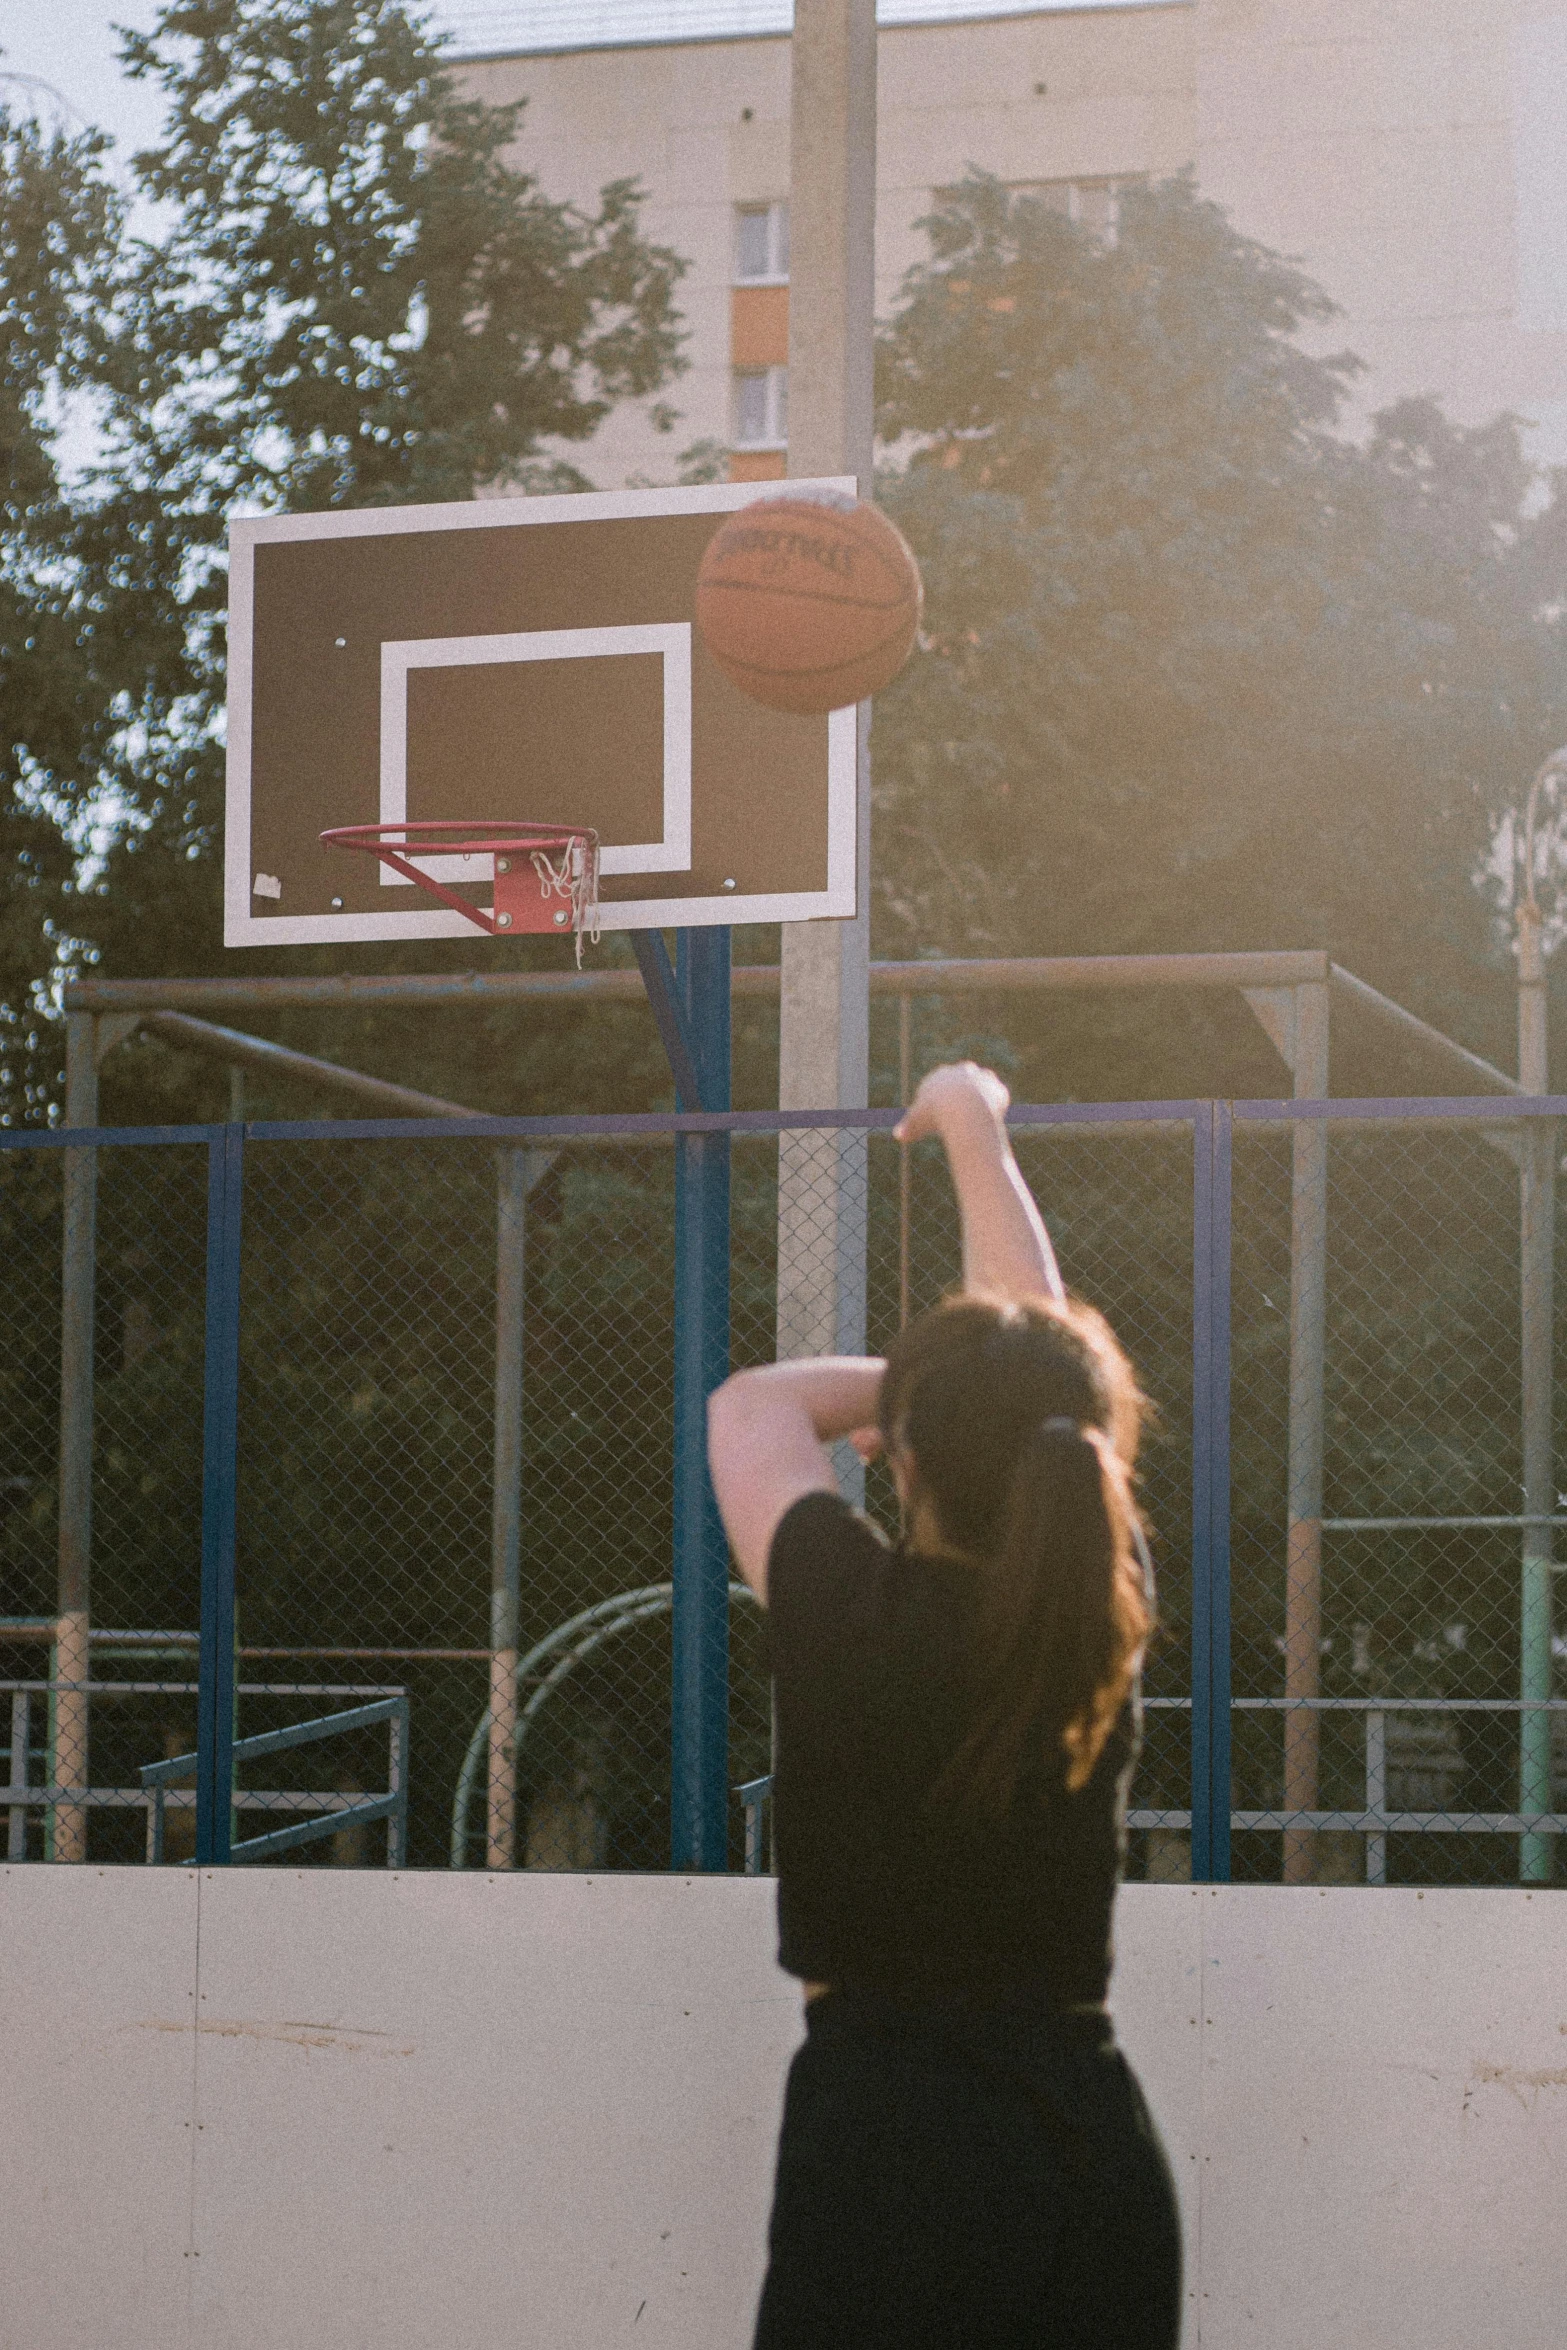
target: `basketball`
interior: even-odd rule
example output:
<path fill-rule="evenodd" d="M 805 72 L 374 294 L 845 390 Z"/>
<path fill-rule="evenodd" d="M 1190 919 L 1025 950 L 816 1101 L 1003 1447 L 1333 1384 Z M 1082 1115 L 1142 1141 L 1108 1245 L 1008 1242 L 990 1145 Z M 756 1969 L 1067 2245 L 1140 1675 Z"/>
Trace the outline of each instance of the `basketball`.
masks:
<path fill-rule="evenodd" d="M 696 615 L 704 640 L 718 666 L 742 691 L 772 710 L 816 715 L 857 702 L 883 689 L 900 672 L 912 647 L 921 612 L 922 586 L 914 555 L 897 529 L 873 504 L 782 496 L 756 501 L 723 521 L 705 550 L 696 587 Z"/>

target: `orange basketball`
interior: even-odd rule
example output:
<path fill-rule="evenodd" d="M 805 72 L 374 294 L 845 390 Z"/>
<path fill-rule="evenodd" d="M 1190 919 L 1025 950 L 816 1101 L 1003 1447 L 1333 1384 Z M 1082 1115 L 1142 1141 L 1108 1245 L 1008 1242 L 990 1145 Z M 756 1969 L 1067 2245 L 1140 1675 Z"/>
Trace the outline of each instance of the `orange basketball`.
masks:
<path fill-rule="evenodd" d="M 857 702 L 885 687 L 905 664 L 918 626 L 923 593 L 917 563 L 898 529 L 871 504 L 782 495 L 753 502 L 723 521 L 706 548 L 696 584 L 696 617 L 707 646 L 724 674 L 756 701 L 779 711 L 814 715 Z"/>

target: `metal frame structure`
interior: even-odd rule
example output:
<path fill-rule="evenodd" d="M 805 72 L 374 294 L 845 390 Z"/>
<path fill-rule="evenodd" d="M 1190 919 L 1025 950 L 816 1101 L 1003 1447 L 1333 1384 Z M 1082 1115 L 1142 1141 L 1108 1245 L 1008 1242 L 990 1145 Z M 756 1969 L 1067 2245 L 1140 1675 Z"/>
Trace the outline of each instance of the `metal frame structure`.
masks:
<path fill-rule="evenodd" d="M 229 1065 L 239 1113 L 246 1067 L 347 1096 L 371 1110 L 495 1137 L 500 1150 L 497 1247 L 497 1438 L 492 1580 L 490 1865 L 514 1865 L 518 1466 L 507 1430 L 520 1421 L 526 1197 L 561 1140 L 597 1131 L 667 1135 L 677 1152 L 675 1739 L 678 1783 L 672 1864 L 686 1868 L 723 1867 L 728 1795 L 711 1725 L 725 1677 L 727 1562 L 704 1467 L 704 1398 L 727 1372 L 728 1155 L 731 1136 L 755 1120 L 727 1115 L 730 1004 L 779 996 L 778 967 L 730 965 L 729 931 L 678 932 L 673 965 L 658 932 L 631 933 L 638 969 L 397 977 L 78 982 L 67 993 L 67 1112 L 66 1177 L 58 1612 L 53 1624 L 54 1754 L 85 1738 L 90 1622 L 92 1356 L 95 1177 L 98 1068 L 104 1055 L 140 1028 Z M 1291 1070 L 1299 1115 L 1293 1131 L 1289 1449 L 1286 1808 L 1302 1819 L 1286 1846 L 1286 1878 L 1311 1876 L 1317 1820 L 1327 1165 L 1330 1006 L 1422 1055 L 1446 1076 L 1517 1101 L 1521 1084 L 1314 951 L 890 962 L 871 966 L 871 994 L 898 999 L 902 1092 L 910 1092 L 910 1008 L 914 997 L 1167 988 L 1238 990 Z M 298 1007 L 640 1001 L 650 1003 L 674 1073 L 680 1113 L 674 1120 L 476 1120 L 461 1106 L 211 1023 L 201 1013 Z M 1555 1128 L 1541 1125 L 1538 1096 L 1525 1126 L 1497 1126 L 1492 1137 L 1521 1164 L 1527 1516 L 1551 1486 L 1550 1266 Z M 1227 1258 L 1230 1111 L 1223 1104 L 1139 1104 L 1142 1117 L 1193 1119 L 1197 1141 L 1198 1245 Z M 142 1130 L 115 1140 L 232 1137 L 213 1153 L 211 1296 L 237 1288 L 239 1123 L 227 1129 Z M 1530 1522 L 1525 1535 L 1523 1707 L 1549 1698 L 1550 1544 Z M 1199 1763 L 1212 1789 L 1195 1801 L 1194 1835 L 1204 1871 L 1223 1873 L 1227 1841 L 1228 1709 L 1206 1711 L 1213 1741 Z M 1218 1570 L 1197 1672 L 1227 1683 L 1223 1513 L 1213 1452 L 1199 1461 L 1198 1500 Z M 221 1385 L 231 1334 L 210 1327 L 208 1363 L 214 1526 L 223 1519 L 223 1442 L 237 1391 Z M 772 1130 L 840 1129 L 843 1146 L 896 1112 L 769 1115 Z M 1227 1323 L 1222 1315 L 1200 1334 L 1211 1430 L 1227 1385 Z M 85 1858 L 85 1819 L 67 1802 L 53 1810 L 55 1857 Z M 1549 1800 L 1549 1729 L 1531 1731 L 1530 1791 L 1542 1810 Z M 1520 1036 L 1532 1071 L 1544 1008 L 1520 993 Z M 213 1660 L 234 1654 L 215 1618 Z M 391 1137 L 397 1124 L 335 1129 Z M 1106 1112 L 1077 1106 L 1069 1115 L 1089 1124 Z M 1549 1848 L 1540 1844 L 1529 1866 L 1549 1871 Z M 1338 1115 L 1395 1107 L 1338 1103 Z M 300 1130 L 274 1126 L 247 1129 L 254 1137 Z"/>
<path fill-rule="evenodd" d="M 306 1810 L 318 1815 L 230 1845 L 228 1859 L 236 1863 L 272 1857 L 351 1827 L 384 1819 L 387 1823 L 387 1864 L 395 1869 L 405 1863 L 407 1839 L 409 1700 L 403 1691 L 337 1713 L 235 1741 L 230 1749 L 233 1766 L 386 1722 L 389 1732 L 388 1787 L 384 1795 L 368 1796 L 231 1790 L 230 1810 L 252 1809 L 270 1813 Z M 165 1812 L 177 1781 L 197 1775 L 196 1807 L 200 1813 L 201 1751 L 143 1765 L 139 1777 L 148 1801 L 148 1862 L 156 1866 L 164 1860 Z"/>
<path fill-rule="evenodd" d="M 1567 1096 L 1138 1103 L 1017 1107 L 1014 1126 L 1077 1133 L 1188 1127 L 1194 1151 L 1194 1430 L 1191 1838 L 1194 1876 L 1217 1881 L 1228 1875 L 1230 1833 L 1280 1825 L 1279 1814 L 1230 1813 L 1228 1756 L 1229 1724 L 1236 1708 L 1282 1709 L 1293 1719 L 1347 1706 L 1367 1717 L 1367 1802 L 1359 1813 L 1326 1812 L 1302 1800 L 1299 1773 L 1285 1790 L 1292 1837 L 1352 1826 L 1379 1840 L 1406 1827 L 1518 1835 L 1524 1882 L 1537 1881 L 1567 1823 L 1536 1799 L 1529 1775 L 1541 1735 L 1530 1726 L 1567 1706 L 1528 1686 L 1535 1661 L 1524 1651 L 1525 1683 L 1517 1700 L 1323 1699 L 1289 1660 L 1281 1697 L 1233 1700 L 1228 1647 L 1230 1152 L 1235 1126 L 1289 1126 L 1295 1147 L 1295 1267 L 1321 1296 L 1321 1262 L 1300 1265 L 1300 1165 L 1315 1186 L 1332 1129 L 1455 1122 L 1520 1145 L 1567 1115 Z M 586 1141 L 671 1139 L 677 1149 L 742 1135 L 765 1138 L 796 1128 L 872 1133 L 890 1128 L 900 1113 L 890 1110 L 824 1113 L 704 1111 L 572 1118 L 322 1121 L 3 1133 L 0 1149 L 62 1150 L 68 1171 L 102 1149 L 201 1144 L 208 1152 L 208 1286 L 197 1790 L 197 1859 L 217 1866 L 235 1856 L 229 1836 L 234 1762 L 234 1601 L 241 1185 L 245 1151 L 281 1141 L 491 1140 L 513 1161 Z M 1390 1712 L 1471 1707 L 1519 1714 L 1521 1773 L 1518 1810 L 1474 1819 L 1387 1813 L 1377 1725 Z M 730 1793 L 724 1778 L 725 1685 L 688 1661 L 683 1679 L 677 1674 L 674 1719 L 675 1786 L 684 1792 L 691 1841 L 713 1820 L 726 1820 Z M 689 1516 L 675 1553 L 672 1597 L 678 1625 L 682 1595 L 697 1626 L 693 1652 L 701 1660 L 708 1558 Z M 1292 1312 L 1291 1508 L 1301 1508 L 1294 1464 L 1310 1438 L 1299 1429 L 1300 1304 Z M 90 1679 L 58 1670 L 63 1643 L 56 1625 L 55 1704 L 71 1699 L 84 1722 Z M 46 1792 L 49 1809 L 85 1820 L 90 1789 L 60 1783 Z M 1539 1556 L 1544 1518 L 1526 1510 L 1515 1520 Z M 1314 1532 L 1385 1522 L 1323 1520 L 1318 1488 Z M 693 1448 L 695 1415 L 688 1410 L 680 1442 Z M 1313 1302 L 1315 1342 L 1320 1363 L 1321 1321 Z"/>

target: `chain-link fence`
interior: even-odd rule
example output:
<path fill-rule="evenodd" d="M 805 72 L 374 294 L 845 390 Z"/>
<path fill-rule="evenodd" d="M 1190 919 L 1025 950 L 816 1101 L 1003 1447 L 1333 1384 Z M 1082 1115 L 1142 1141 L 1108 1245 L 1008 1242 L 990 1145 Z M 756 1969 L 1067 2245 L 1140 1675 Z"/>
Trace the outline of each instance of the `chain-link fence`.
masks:
<path fill-rule="evenodd" d="M 1552 1380 L 1561 1326 L 1553 1280 L 1555 1120 L 1512 1122 L 1357 1117 L 1351 1104 L 1327 1120 L 1235 1126 L 1232 1539 L 1234 1874 L 1292 1881 L 1439 1884 L 1550 1881 L 1567 1791 L 1567 1701 L 1553 1606 L 1553 1524 L 1567 1524 L 1552 1468 L 1562 1408 Z"/>
<path fill-rule="evenodd" d="M 682 1853 L 681 1788 L 706 1773 L 729 1867 L 746 1865 L 746 1810 L 735 1791 L 767 1777 L 770 1715 L 761 1615 L 692 1520 L 689 1226 L 680 1220 L 688 1135 L 726 1151 L 729 1243 L 716 1290 L 736 1366 L 837 1343 L 879 1347 L 958 1277 L 958 1223 L 938 1150 L 896 1146 L 882 1112 L 790 1127 L 760 1116 L 133 1131 L 70 1150 L 43 1136 L 0 1137 L 0 1225 L 8 1255 L 2 1644 L 10 1856 L 480 1867 L 661 1870 Z M 1194 1354 L 1230 1219 L 1198 1204 L 1193 1170 L 1222 1110 L 1178 1104 L 1017 1111 L 1014 1137 L 1074 1288 L 1110 1315 L 1159 1410 L 1143 1466 L 1163 1619 L 1147 1675 L 1148 1739 L 1134 1797 L 1133 1874 L 1181 1878 L 1221 1861 L 1225 1838 L 1201 1807 L 1222 1802 L 1237 1876 L 1419 1882 L 1547 1881 L 1567 1800 L 1550 1593 L 1553 1123 L 1366 1122 L 1237 1122 L 1233 1198 L 1233 1471 Z M 1212 1628 L 1224 1598 L 1222 1534 L 1197 1506 L 1192 1461 L 1230 1487 L 1232 1714 Z M 1217 1720 L 1230 1724 L 1233 1788 L 1192 1791 Z M 700 1672 L 686 1670 L 692 1578 L 706 1579 Z M 866 1504 L 891 1523 L 893 1496 L 873 1469 Z"/>
<path fill-rule="evenodd" d="M 0 1630 L 0 1721 L 12 1783 L 6 1847 L 11 1858 L 140 1858 L 146 1846 L 141 1764 L 192 1751 L 196 1734 L 202 1497 L 206 1156 L 200 1140 L 172 1147 L 88 1152 L 15 1150 L 0 1160 L 0 1243 L 5 1257 L 6 1333 L 0 1361 L 4 1584 Z M 193 1784 L 183 1771 L 173 1787 L 171 1850 L 191 1850 Z"/>

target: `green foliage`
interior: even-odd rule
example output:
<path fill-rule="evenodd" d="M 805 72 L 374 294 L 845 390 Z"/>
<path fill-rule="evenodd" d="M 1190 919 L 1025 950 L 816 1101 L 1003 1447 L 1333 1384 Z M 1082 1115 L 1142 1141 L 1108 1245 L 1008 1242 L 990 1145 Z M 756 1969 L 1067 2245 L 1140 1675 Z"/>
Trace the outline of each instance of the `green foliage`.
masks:
<path fill-rule="evenodd" d="M 684 263 L 640 234 L 640 190 L 619 180 L 587 211 L 551 199 L 514 158 L 527 130 L 523 105 L 491 107 L 461 95 L 418 8 L 390 0 L 169 0 L 154 31 L 124 36 L 129 70 L 160 85 L 168 106 L 163 140 L 134 161 L 141 188 L 158 206 L 155 241 L 128 240 L 97 137 L 71 144 L 15 128 L 0 144 L 0 432 L 16 443 L 3 595 L 25 575 L 27 606 L 0 638 L 17 658 L 0 687 L 16 768 L 68 831 L 15 809 L 4 819 L 24 828 L 0 878 L 0 941 L 13 1037 L 0 1043 L 24 1115 L 47 1115 L 57 1053 L 33 1069 L 14 1048 L 32 990 L 46 985 L 60 954 L 123 974 L 209 972 L 222 966 L 217 852 L 221 797 L 223 537 L 230 512 L 464 499 L 482 489 L 586 486 L 553 450 L 588 439 L 614 401 L 652 393 L 683 366 L 675 291 Z M 95 399 L 105 454 L 69 499 L 53 478 L 46 421 L 50 402 L 80 391 Z M 188 1065 L 151 1051 L 134 1056 L 140 1112 L 210 1109 Z M 71 868 L 97 818 L 106 852 L 73 889 Z M 476 1035 L 466 1082 L 483 1086 L 485 1038 Z M 449 1064 L 429 1090 L 462 1094 Z M 274 967 L 316 967 L 297 951 Z M 463 960 L 437 948 L 427 967 Z"/>
<path fill-rule="evenodd" d="M 926 648 L 877 709 L 878 923 L 888 951 L 1092 952 L 1319 945 L 1484 1048 L 1504 1051 L 1508 996 L 1493 974 L 1490 914 L 1472 884 L 1496 821 L 1567 726 L 1561 650 L 1564 515 L 1523 458 L 1515 419 L 1461 429 L 1426 400 L 1402 401 L 1358 443 L 1336 430 L 1357 362 L 1309 355 L 1332 306 L 1302 274 L 1241 236 L 1183 180 L 1125 195 L 1117 239 L 1105 244 L 1032 198 L 975 175 L 944 197 L 879 352 L 880 431 L 912 453 L 882 493 L 919 552 L 927 587 Z M 1050 1091 L 1180 1093 L 1179 1042 L 1168 1008 L 1103 1017 L 1049 1063 Z"/>
<path fill-rule="evenodd" d="M 0 1119 L 9 1124 L 38 1113 L 48 1098 L 58 1057 L 40 1023 L 36 989 L 50 962 L 46 926 L 74 860 L 49 810 L 77 790 L 104 746 L 106 701 L 116 682 L 116 653 L 92 627 L 72 561 L 73 516 L 57 472 L 55 419 L 59 397 L 80 390 L 92 377 L 106 259 L 120 228 L 121 208 L 102 176 L 103 141 L 95 133 L 72 139 L 0 108 Z"/>
<path fill-rule="evenodd" d="M 59 1270 L 62 1244 L 61 1177 L 42 1152 L 9 1150 L 0 1159 L 0 1249 L 6 1269 L 7 1325 L 0 1360 L 0 1612 L 43 1615 L 54 1605 L 58 1539 L 54 1479 L 59 1444 L 60 1352 Z"/>
<path fill-rule="evenodd" d="M 522 128 L 523 103 L 495 107 L 459 96 L 420 13 L 393 0 L 171 0 L 154 34 L 126 36 L 129 71 L 159 81 L 169 104 L 163 144 L 135 159 L 144 190 L 172 210 L 170 234 L 142 253 L 134 287 L 139 404 L 122 415 L 128 452 L 167 502 L 218 516 L 240 500 L 289 509 L 470 497 L 477 485 L 524 481 L 543 440 L 586 440 L 616 399 L 655 391 L 679 361 L 672 293 L 684 264 L 638 235 L 639 191 L 627 180 L 606 186 L 593 216 L 546 198 L 535 179 L 506 159 Z"/>

